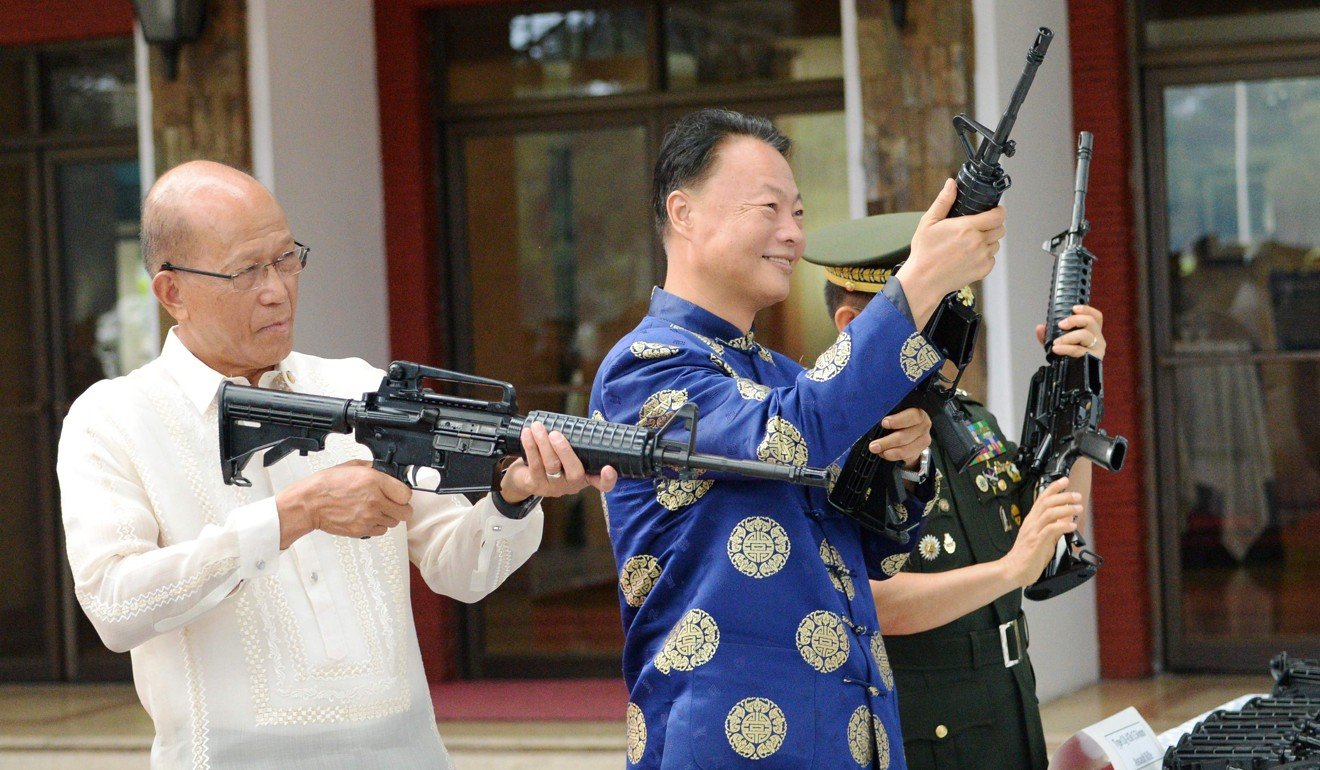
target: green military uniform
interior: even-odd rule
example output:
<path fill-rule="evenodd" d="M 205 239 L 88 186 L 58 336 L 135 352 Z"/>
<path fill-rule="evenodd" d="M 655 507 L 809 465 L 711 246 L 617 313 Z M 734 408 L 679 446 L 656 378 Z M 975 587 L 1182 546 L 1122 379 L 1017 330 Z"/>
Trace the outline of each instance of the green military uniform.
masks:
<path fill-rule="evenodd" d="M 1016 590 L 944 626 L 919 634 L 884 637 L 897 685 L 905 753 L 911 770 L 962 768 L 1018 770 L 1046 767 L 1047 760 L 1033 670 L 1027 651 L 1027 627 L 1021 611 L 1022 591 Z M 1011 550 L 1020 525 L 1034 501 L 1035 490 L 1015 464 L 1016 446 L 1006 439 L 996 420 L 985 407 L 960 393 L 959 398 L 969 412 L 981 451 L 963 474 L 955 473 L 937 445 L 932 445 L 931 472 L 940 475 L 939 494 L 925 527 L 902 569 L 911 572 L 940 572 L 997 560 Z M 826 267 L 828 280 L 850 291 L 877 293 L 906 257 L 920 213 L 904 213 L 870 217 L 815 231 L 808 240 L 807 260 Z"/>

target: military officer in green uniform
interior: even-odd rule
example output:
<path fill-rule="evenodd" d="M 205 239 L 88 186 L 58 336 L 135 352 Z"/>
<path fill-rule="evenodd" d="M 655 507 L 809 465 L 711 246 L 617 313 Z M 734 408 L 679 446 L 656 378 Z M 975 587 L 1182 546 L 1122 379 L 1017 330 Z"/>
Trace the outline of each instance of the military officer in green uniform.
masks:
<path fill-rule="evenodd" d="M 905 750 L 911 770 L 961 768 L 1045 769 L 1047 761 L 1025 619 L 1021 611 L 1022 589 L 1038 579 L 1062 533 L 1075 530 L 1090 493 L 1090 461 L 1078 461 L 1070 478 L 1059 480 L 1038 494 L 1015 464 L 1016 445 L 1006 439 L 995 417 L 982 405 L 959 391 L 980 450 L 968 470 L 956 474 L 936 443 L 931 445 L 930 470 L 938 476 L 937 498 L 925 530 L 894 577 L 870 583 L 897 686 Z M 892 278 L 905 258 L 921 213 L 902 213 L 867 217 L 813 232 L 805 259 L 827 267 L 826 303 L 840 332 Z M 1061 355 L 1105 355 L 1101 313 L 1080 305 L 1060 326 L 1066 330 L 1053 347 Z M 1044 325 L 1037 326 L 1037 339 L 1043 344 Z M 973 303 L 969 287 L 959 297 Z"/>

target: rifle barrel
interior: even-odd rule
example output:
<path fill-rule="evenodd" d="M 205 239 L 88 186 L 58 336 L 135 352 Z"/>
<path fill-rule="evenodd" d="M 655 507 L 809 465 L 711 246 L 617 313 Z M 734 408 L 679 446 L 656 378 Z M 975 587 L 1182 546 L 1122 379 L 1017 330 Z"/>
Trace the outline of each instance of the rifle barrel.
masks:
<path fill-rule="evenodd" d="M 1036 39 L 1026 55 L 1026 65 L 1007 107 L 996 129 L 993 140 L 982 143 L 978 150 L 978 161 L 987 165 L 997 164 L 1016 120 L 1019 111 L 1034 80 L 1036 72 L 1043 60 L 1053 36 L 1053 31 L 1046 27 L 1040 27 Z"/>
<path fill-rule="evenodd" d="M 1089 184 L 1089 168 L 1092 154 L 1093 136 L 1090 132 L 1082 131 L 1079 136 L 1073 210 L 1070 231 L 1074 233 L 1080 233 L 1085 223 L 1085 201 Z"/>

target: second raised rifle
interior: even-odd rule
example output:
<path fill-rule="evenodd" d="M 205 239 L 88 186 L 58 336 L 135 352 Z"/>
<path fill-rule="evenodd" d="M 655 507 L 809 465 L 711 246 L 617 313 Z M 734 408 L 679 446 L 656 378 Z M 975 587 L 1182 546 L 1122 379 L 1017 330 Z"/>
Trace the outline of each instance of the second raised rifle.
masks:
<path fill-rule="evenodd" d="M 1069 229 L 1046 242 L 1043 248 L 1055 257 L 1044 343 L 1047 361 L 1032 378 L 1016 464 L 1041 488 L 1069 474 L 1077 459 L 1085 458 L 1110 471 L 1120 471 L 1126 455 L 1127 440 L 1121 436 L 1108 436 L 1099 426 L 1103 413 L 1102 361 L 1089 353 L 1077 359 L 1052 352 L 1053 342 L 1064 332 L 1058 324 L 1073 314 L 1073 307 L 1090 303 L 1093 263 L 1097 257 L 1082 245 L 1090 226 L 1084 215 L 1092 148 L 1092 134 L 1082 131 L 1079 136 L 1073 209 Z M 1104 560 L 1088 548 L 1079 533 L 1068 533 L 1061 539 L 1055 553 L 1039 580 L 1024 590 L 1028 599 L 1043 600 L 1064 593 L 1094 576 Z"/>

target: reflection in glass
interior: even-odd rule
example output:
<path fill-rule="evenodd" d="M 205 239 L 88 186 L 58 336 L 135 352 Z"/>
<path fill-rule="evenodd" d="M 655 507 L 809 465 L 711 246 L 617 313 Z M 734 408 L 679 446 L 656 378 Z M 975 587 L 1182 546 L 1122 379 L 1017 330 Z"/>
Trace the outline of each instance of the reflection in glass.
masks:
<path fill-rule="evenodd" d="M 1320 635 L 1320 615 L 1314 611 L 1315 579 L 1320 562 L 1320 414 L 1314 407 L 1320 397 L 1320 361 L 1257 365 L 1232 356 L 1245 351 L 1245 342 L 1206 342 L 1198 352 L 1220 356 L 1220 360 L 1179 366 L 1176 375 L 1180 553 L 1183 575 L 1183 622 L 1188 639 L 1269 639 L 1292 634 Z"/>
<path fill-rule="evenodd" d="M 131 41 L 121 41 L 103 48 L 71 50 L 67 52 L 42 54 L 41 60 L 45 131 L 101 131 L 114 128 L 133 128 L 137 122 L 136 85 Z"/>
<path fill-rule="evenodd" d="M 838 4 L 797 0 L 673 0 L 666 5 L 667 72 L 671 89 L 720 83 L 735 84 L 760 81 L 791 81 L 842 77 L 842 53 Z"/>
<path fill-rule="evenodd" d="M 471 290 L 472 370 L 516 384 L 520 411 L 540 409 L 583 415 L 595 372 L 609 348 L 644 316 L 654 276 L 651 248 L 645 130 L 641 127 L 470 138 L 463 146 L 468 204 L 467 239 Z M 547 657 L 616 661 L 622 643 L 618 621 L 616 577 L 599 494 L 592 492 L 545 502 L 546 528 L 541 549 L 503 588 L 484 601 L 486 655 L 524 662 Z"/>
<path fill-rule="evenodd" d="M 647 12 L 643 7 L 624 5 L 607 7 L 586 6 L 577 9 L 532 13 L 493 8 L 456 9 L 441 16 L 439 31 L 447 63 L 446 97 L 451 104 L 528 97 L 600 96 L 645 89 L 649 82 L 647 59 Z"/>
<path fill-rule="evenodd" d="M 1169 270 L 1172 278 L 1175 345 L 1201 339 L 1246 341 L 1253 350 L 1320 349 L 1320 240 L 1317 225 L 1320 215 L 1320 135 L 1320 78 L 1302 78 L 1167 87 L 1165 93 Z"/>
<path fill-rule="evenodd" d="M 99 379 L 122 375 L 154 358 L 158 350 L 158 314 L 143 265 L 137 235 L 140 212 L 139 165 L 134 161 L 97 161 L 63 163 L 57 167 L 59 213 L 59 240 L 62 271 L 67 375 L 70 401 Z"/>

